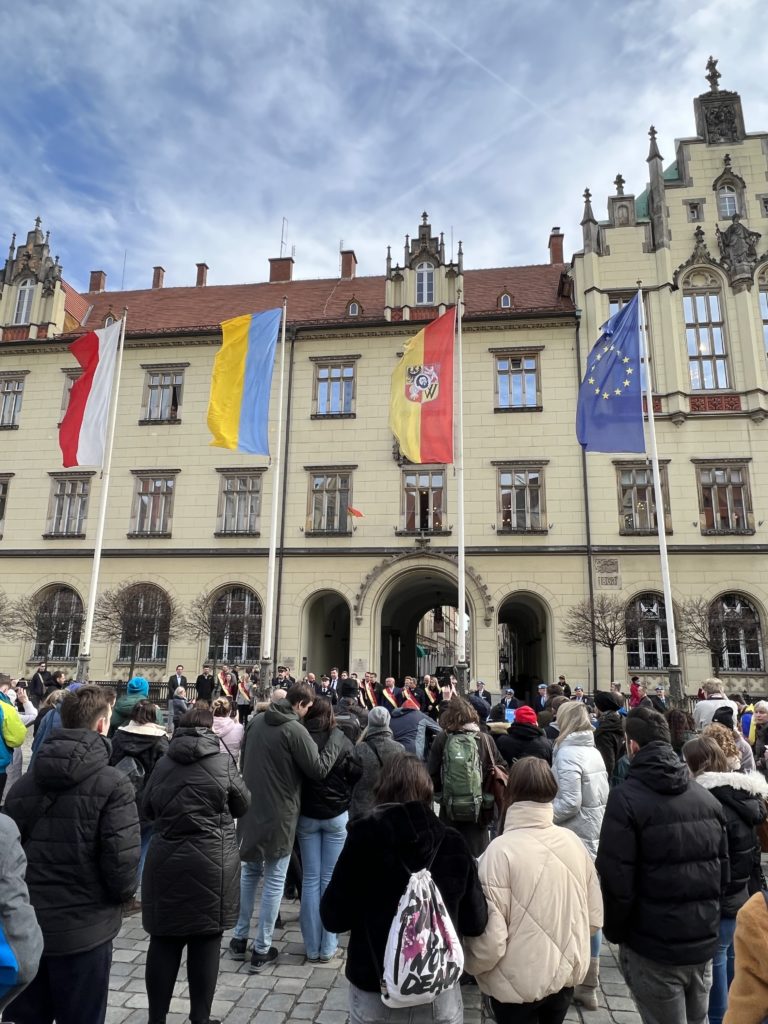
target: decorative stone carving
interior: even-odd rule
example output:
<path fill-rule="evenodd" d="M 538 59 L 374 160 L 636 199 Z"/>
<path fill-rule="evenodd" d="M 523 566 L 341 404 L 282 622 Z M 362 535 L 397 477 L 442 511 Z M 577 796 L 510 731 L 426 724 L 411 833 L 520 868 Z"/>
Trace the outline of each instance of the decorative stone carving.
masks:
<path fill-rule="evenodd" d="M 740 412 L 742 408 L 740 395 L 696 395 L 690 397 L 690 412 L 695 413 L 718 412 Z"/>
<path fill-rule="evenodd" d="M 705 111 L 705 119 L 709 143 L 713 144 L 738 141 L 738 127 L 736 113 L 731 103 L 725 103 L 708 105 Z"/>
<path fill-rule="evenodd" d="M 741 222 L 741 217 L 737 214 L 732 217 L 732 224 L 723 232 L 716 226 L 716 234 L 721 256 L 721 264 L 728 273 L 731 284 L 735 291 L 751 289 L 755 268 L 758 258 L 756 246 L 761 234 L 750 230 Z"/>
<path fill-rule="evenodd" d="M 702 94 L 694 100 L 694 105 L 697 133 L 709 144 L 715 144 L 741 141 L 746 137 L 740 96 L 736 92 L 719 89 L 719 80 L 721 75 L 717 68 L 717 60 L 711 57 L 707 63 L 707 80 L 710 86 L 709 92 Z"/>

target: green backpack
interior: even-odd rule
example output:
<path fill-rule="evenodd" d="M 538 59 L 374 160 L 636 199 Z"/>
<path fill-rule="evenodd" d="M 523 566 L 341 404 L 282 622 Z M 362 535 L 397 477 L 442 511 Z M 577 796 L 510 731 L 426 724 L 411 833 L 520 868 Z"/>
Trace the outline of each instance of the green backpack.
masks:
<path fill-rule="evenodd" d="M 457 822 L 475 822 L 479 820 L 483 802 L 482 768 L 477 740 L 473 733 L 463 732 L 447 736 L 442 762 L 442 788 L 441 803 L 449 820 Z"/>

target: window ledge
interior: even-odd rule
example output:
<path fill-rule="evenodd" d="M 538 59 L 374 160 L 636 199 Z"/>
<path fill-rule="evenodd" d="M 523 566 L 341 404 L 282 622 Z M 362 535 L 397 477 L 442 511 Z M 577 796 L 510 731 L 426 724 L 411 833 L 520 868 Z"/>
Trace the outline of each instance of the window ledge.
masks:
<path fill-rule="evenodd" d="M 395 528 L 395 536 L 404 537 L 419 537 L 423 535 L 428 537 L 439 536 L 452 536 L 452 530 L 448 529 L 415 530 L 401 529 Z"/>
<path fill-rule="evenodd" d="M 142 418 L 137 421 L 139 426 L 162 425 L 174 425 L 181 424 L 182 421 L 180 417 L 175 418 L 159 419 L 152 419 Z"/>
<path fill-rule="evenodd" d="M 168 532 L 148 533 L 128 532 L 126 536 L 130 539 L 168 539 L 172 537 L 172 533 Z"/>
<path fill-rule="evenodd" d="M 356 412 L 351 412 L 349 413 L 312 413 L 310 417 L 313 420 L 347 420 L 356 418 Z"/>
<path fill-rule="evenodd" d="M 165 667 L 167 663 L 167 659 L 141 659 L 137 658 L 133 659 L 135 666 Z M 132 660 L 129 656 L 125 658 L 118 658 L 113 661 L 113 666 L 119 666 L 121 667 L 130 666 Z M 165 685 L 165 680 L 159 680 L 155 685 Z M 150 679 L 150 685 L 153 685 L 152 681 Z M 119 683 L 119 680 L 114 681 Z"/>
<path fill-rule="evenodd" d="M 86 533 L 55 533 L 47 532 L 42 535 L 43 539 L 86 539 Z"/>
<path fill-rule="evenodd" d="M 648 530 L 644 529 L 640 530 L 629 530 L 620 528 L 618 533 L 622 536 L 655 537 L 658 535 L 656 530 Z M 668 527 L 665 530 L 665 535 L 669 536 L 673 534 L 673 530 Z"/>
<path fill-rule="evenodd" d="M 352 530 L 346 530 L 342 531 L 338 530 L 305 530 L 303 534 L 307 537 L 352 537 Z"/>
<path fill-rule="evenodd" d="M 537 412 L 543 412 L 543 405 L 537 405 L 535 406 L 511 406 L 503 407 L 497 406 L 493 409 L 495 413 L 514 413 Z"/>
<path fill-rule="evenodd" d="M 54 664 L 57 666 L 65 665 L 72 666 L 76 666 L 78 662 L 77 657 L 69 657 L 65 658 L 61 657 L 52 657 L 47 659 L 47 663 Z M 26 658 L 25 665 L 30 666 L 38 666 L 43 658 L 30 657 L 32 658 Z"/>
<path fill-rule="evenodd" d="M 537 535 L 544 535 L 548 534 L 548 528 L 525 528 L 521 529 L 517 528 L 507 528 L 497 527 L 496 532 L 499 535 L 524 535 L 528 534 Z"/>
<path fill-rule="evenodd" d="M 702 529 L 700 533 L 704 536 L 751 536 L 755 534 L 755 529 L 751 528 L 745 528 L 743 529 L 729 529 L 725 530 L 707 529 Z"/>
<path fill-rule="evenodd" d="M 15 423 L 13 424 L 0 424 L 0 430 L 18 430 L 20 425 Z"/>
<path fill-rule="evenodd" d="M 261 535 L 260 531 L 215 531 L 213 536 L 219 538 L 228 537 L 260 537 Z"/>

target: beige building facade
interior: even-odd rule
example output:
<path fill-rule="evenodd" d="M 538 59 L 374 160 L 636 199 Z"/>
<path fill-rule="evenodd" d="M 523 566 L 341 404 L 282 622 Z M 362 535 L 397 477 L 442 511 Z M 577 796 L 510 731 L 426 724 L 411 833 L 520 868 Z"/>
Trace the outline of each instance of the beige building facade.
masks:
<path fill-rule="evenodd" d="M 388 426 L 389 378 L 408 337 L 463 296 L 465 470 L 468 649 L 472 677 L 496 687 L 501 668 L 524 690 L 558 676 L 608 688 L 608 653 L 566 645 L 560 632 L 568 609 L 591 593 L 609 592 L 642 608 L 641 624 L 618 655 L 616 675 L 665 676 L 665 622 L 646 463 L 623 455 L 583 457 L 573 426 L 583 361 L 609 312 L 642 282 L 648 316 L 659 442 L 667 487 L 674 600 L 702 597 L 721 606 L 728 640 L 721 667 L 730 687 L 765 690 L 766 565 L 768 386 L 764 332 L 768 317 L 768 261 L 756 235 L 768 221 L 768 136 L 745 133 L 738 96 L 717 90 L 697 100 L 697 136 L 678 142 L 676 162 L 665 169 L 652 138 L 649 187 L 631 196 L 620 176 L 604 222 L 585 201 L 583 250 L 565 263 L 560 229 L 551 231 L 549 263 L 529 267 L 465 268 L 461 245 L 454 257 L 424 216 L 397 259 L 388 249 L 382 276 L 357 276 L 354 252 L 342 251 L 337 278 L 301 281 L 287 256 L 270 261 L 269 281 L 254 285 L 208 286 L 206 264 L 198 264 L 195 286 L 166 287 L 162 267 L 154 268 L 151 289 L 126 292 L 107 291 L 104 273 L 93 271 L 89 293 L 80 296 L 63 281 L 38 223 L 0 271 L 0 516 L 3 589 L 11 602 L 36 600 L 41 613 L 38 636 L 0 635 L 0 668 L 25 674 L 38 657 L 74 672 L 88 587 L 101 483 L 97 468 L 63 471 L 56 435 L 77 366 L 66 346 L 77 336 L 129 311 L 100 589 L 146 583 L 137 613 L 145 619 L 136 651 L 119 635 L 92 643 L 91 677 L 125 679 L 131 652 L 149 678 L 165 678 L 180 662 L 193 677 L 207 658 L 254 665 L 261 653 L 273 471 L 268 459 L 210 447 L 206 416 L 212 365 L 221 340 L 220 321 L 287 303 L 286 399 L 273 654 L 296 673 L 341 668 L 400 676 L 424 666 L 424 618 L 436 607 L 456 605 L 457 497 L 453 466 L 412 466 L 401 457 Z M 168 604 L 186 610 L 203 596 L 218 626 L 200 637 L 168 620 Z M 686 650 L 681 659 L 688 691 L 712 672 L 710 654 Z M 275 444 L 276 374 L 270 432 Z"/>

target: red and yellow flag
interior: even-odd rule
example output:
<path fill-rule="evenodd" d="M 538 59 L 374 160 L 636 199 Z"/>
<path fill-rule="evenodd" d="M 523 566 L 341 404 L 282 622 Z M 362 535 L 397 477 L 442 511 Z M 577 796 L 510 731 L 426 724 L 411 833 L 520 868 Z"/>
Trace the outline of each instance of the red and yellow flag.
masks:
<path fill-rule="evenodd" d="M 406 342 L 403 357 L 392 374 L 389 424 L 404 456 L 413 463 L 451 463 L 453 459 L 453 368 L 455 309 L 453 308 L 420 331 Z"/>

